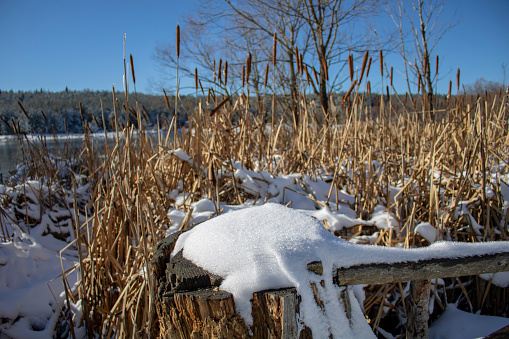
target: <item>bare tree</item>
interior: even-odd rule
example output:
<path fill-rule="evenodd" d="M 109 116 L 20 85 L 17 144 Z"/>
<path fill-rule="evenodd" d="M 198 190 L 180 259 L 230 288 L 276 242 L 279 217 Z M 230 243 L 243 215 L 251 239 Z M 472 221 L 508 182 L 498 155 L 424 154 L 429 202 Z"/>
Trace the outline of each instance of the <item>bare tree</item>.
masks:
<path fill-rule="evenodd" d="M 276 32 L 278 44 L 277 65 L 276 70 L 279 89 L 271 88 L 275 92 L 289 94 L 289 106 L 294 114 L 294 119 L 298 122 L 297 107 L 299 76 L 303 77 L 306 70 L 312 75 L 316 74 L 317 82 L 311 77 L 310 85 L 313 92 L 318 95 L 324 112 L 328 112 L 329 100 L 328 96 L 331 90 L 338 89 L 342 81 L 339 77 L 339 72 L 348 60 L 347 54 L 353 52 L 365 52 L 369 47 L 369 41 L 362 32 L 366 31 L 354 26 L 362 20 L 373 15 L 382 2 L 374 0 L 242 0 L 211 0 L 186 19 L 184 31 L 189 30 L 182 40 L 183 59 L 205 70 L 209 74 L 213 74 L 214 60 L 223 59 L 234 60 L 232 64 L 239 67 L 234 77 L 240 77 L 243 63 L 248 53 L 252 53 L 255 70 L 261 75 L 272 57 L 272 38 Z M 161 63 L 171 67 L 176 65 L 173 50 L 164 47 L 157 50 L 156 54 Z M 181 64 L 181 71 L 194 75 L 194 67 Z M 329 74 L 333 68 L 336 72 L 335 76 Z M 213 77 L 205 79 L 213 81 Z"/>
<path fill-rule="evenodd" d="M 431 67 L 433 55 L 438 44 L 445 34 L 458 23 L 454 20 L 441 21 L 441 16 L 445 7 L 446 0 L 395 0 L 388 7 L 389 13 L 393 21 L 397 28 L 399 38 L 392 40 L 394 48 L 398 51 L 404 62 L 404 70 L 407 81 L 408 93 L 412 94 L 411 83 L 411 74 L 417 81 L 417 86 L 427 98 L 428 107 L 432 112 L 433 106 L 434 89 L 438 80 L 439 58 L 436 54 L 435 69 Z"/>

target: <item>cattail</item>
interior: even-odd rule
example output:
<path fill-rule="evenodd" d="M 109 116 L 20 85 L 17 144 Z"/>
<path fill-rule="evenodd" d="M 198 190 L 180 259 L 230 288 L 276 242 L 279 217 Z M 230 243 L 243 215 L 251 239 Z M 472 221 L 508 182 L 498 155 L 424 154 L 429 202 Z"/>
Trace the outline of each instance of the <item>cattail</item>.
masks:
<path fill-rule="evenodd" d="M 177 25 L 176 30 L 176 44 L 177 54 L 177 58 L 179 58 L 180 54 L 180 29 L 179 25 Z"/>
<path fill-rule="evenodd" d="M 449 83 L 449 88 L 447 98 L 449 99 L 451 97 L 452 81 L 451 79 Z"/>
<path fill-rule="evenodd" d="M 300 65 L 301 77 L 304 73 L 303 57 L 303 56 L 301 53 L 299 59 Z"/>
<path fill-rule="evenodd" d="M 366 77 L 368 77 L 369 76 L 370 68 L 372 62 L 372 58 L 370 56 L 368 63 L 366 73 Z"/>
<path fill-rule="evenodd" d="M 388 101 L 390 99 L 389 88 L 388 84 L 386 87 L 386 91 L 387 99 Z"/>
<path fill-rule="evenodd" d="M 242 71 L 242 87 L 244 87 L 245 83 L 245 75 L 246 71 L 246 67 L 244 64 Z"/>
<path fill-rule="evenodd" d="M 315 68 L 313 66 L 313 69 L 312 67 L 313 71 L 315 79 L 315 83 L 319 84 L 317 83 L 319 83 L 318 78 L 318 74 Z"/>
<path fill-rule="evenodd" d="M 195 89 L 198 90 L 198 71 L 196 67 L 195 70 Z"/>
<path fill-rule="evenodd" d="M 199 80 L 199 84 L 202 94 L 205 95 L 204 92 L 203 86 L 202 85 L 201 80 Z"/>
<path fill-rule="evenodd" d="M 407 100 L 408 94 L 409 93 L 405 93 L 404 104 L 405 108 L 406 106 Z"/>
<path fill-rule="evenodd" d="M 220 59 L 218 66 L 218 82 L 221 83 L 221 77 L 222 79 L 221 73 L 222 63 L 222 59 Z"/>
<path fill-rule="evenodd" d="M 324 71 L 326 80 L 328 81 L 329 79 L 328 74 L 327 63 L 325 58 L 322 58 L 322 64 Z"/>
<path fill-rule="evenodd" d="M 216 82 L 216 63 L 214 59 L 213 62 L 213 82 Z"/>
<path fill-rule="evenodd" d="M 20 101 L 18 101 L 18 105 L 19 105 L 22 111 L 27 118 L 28 119 L 30 120 L 29 116 L 27 112 L 24 108 Z M 80 106 L 81 108 L 81 103 L 79 104 Z"/>
<path fill-rule="evenodd" d="M 420 93 L 421 83 L 421 75 L 419 71 L 418 76 L 418 93 Z"/>
<path fill-rule="evenodd" d="M 353 57 L 350 53 L 348 57 L 349 68 L 350 76 L 350 80 L 353 81 L 354 74 L 353 63 Z"/>
<path fill-rule="evenodd" d="M 345 102 L 349 97 L 354 88 L 357 83 L 357 80 L 353 81 L 349 89 L 343 98 L 343 102 Z"/>
<path fill-rule="evenodd" d="M 135 75 L 134 66 L 132 54 L 130 54 L 130 59 L 131 69 L 133 81 L 134 85 L 136 81 L 135 80 Z"/>
<path fill-rule="evenodd" d="M 298 47 L 295 47 L 295 54 L 297 69 L 297 73 L 300 73 L 300 67 L 299 56 Z"/>
<path fill-rule="evenodd" d="M 224 71 L 224 83 L 226 86 L 227 82 L 228 68 L 228 64 L 226 60 L 225 62 Z"/>
<path fill-rule="evenodd" d="M 310 75 L 308 69 L 308 68 L 306 65 L 304 68 L 305 69 L 307 84 L 309 87 L 310 83 Z"/>
<path fill-rule="evenodd" d="M 390 83 L 392 87 L 393 85 L 393 67 L 391 66 L 390 79 Z"/>
<path fill-rule="evenodd" d="M 379 55 L 380 59 L 380 63 L 381 77 L 383 78 L 384 73 L 383 70 L 383 55 L 382 50 L 380 50 Z"/>
<path fill-rule="evenodd" d="M 268 78 L 269 70 L 269 64 L 267 64 L 266 67 L 265 72 L 264 87 L 267 87 Z"/>
<path fill-rule="evenodd" d="M 369 79 L 367 82 L 367 91 L 370 96 L 371 94 L 371 87 Z"/>
<path fill-rule="evenodd" d="M 277 47 L 277 35 L 278 34 L 274 33 L 273 38 L 273 65 L 275 69 L 276 63 Z"/>
<path fill-rule="evenodd" d="M 364 56 L 361 68 L 361 72 L 360 76 L 359 83 L 360 84 L 363 78 L 364 72 L 367 64 L 368 56 L 369 52 L 367 50 Z"/>
<path fill-rule="evenodd" d="M 165 91 L 163 87 L 163 91 L 166 105 L 168 109 L 168 110 L 172 111 L 171 110 L 169 102 L 166 91 Z"/>
<path fill-rule="evenodd" d="M 45 121 L 46 123 L 47 121 L 47 119 L 43 111 L 41 110 L 40 112 L 42 116 Z M 94 117 L 95 119 L 95 116 Z"/>
<path fill-rule="evenodd" d="M 435 72 L 436 76 L 438 74 L 439 64 L 439 57 L 437 54 L 436 59 L 436 74 Z"/>
<path fill-rule="evenodd" d="M 246 85 L 249 81 L 249 79 L 251 71 L 252 56 L 250 52 L 249 54 L 246 61 Z"/>
<path fill-rule="evenodd" d="M 460 82 L 460 69 L 458 68 L 456 77 L 457 85 L 457 89 L 459 92 Z"/>

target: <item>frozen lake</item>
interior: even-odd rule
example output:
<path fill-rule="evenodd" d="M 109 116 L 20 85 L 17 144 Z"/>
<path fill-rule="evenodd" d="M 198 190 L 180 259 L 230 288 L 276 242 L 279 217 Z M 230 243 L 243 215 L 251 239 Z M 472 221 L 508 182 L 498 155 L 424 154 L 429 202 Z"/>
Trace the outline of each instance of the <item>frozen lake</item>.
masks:
<path fill-rule="evenodd" d="M 21 160 L 23 153 L 22 148 L 26 149 L 28 142 L 32 143 L 41 144 L 41 141 L 44 141 L 49 152 L 54 154 L 57 152 L 58 148 L 63 149 L 65 144 L 67 148 L 74 148 L 81 149 L 84 135 L 57 136 L 59 137 L 55 140 L 54 136 L 36 136 L 28 137 L 29 141 L 25 139 L 21 140 L 15 136 L 0 136 L 0 172 L 4 180 L 10 177 L 10 171 L 13 171 Z M 105 139 L 104 133 L 101 135 L 97 134 L 92 137 L 93 140 L 98 146 L 103 144 Z M 111 134 L 108 139 L 110 143 L 114 143 L 114 138 Z"/>

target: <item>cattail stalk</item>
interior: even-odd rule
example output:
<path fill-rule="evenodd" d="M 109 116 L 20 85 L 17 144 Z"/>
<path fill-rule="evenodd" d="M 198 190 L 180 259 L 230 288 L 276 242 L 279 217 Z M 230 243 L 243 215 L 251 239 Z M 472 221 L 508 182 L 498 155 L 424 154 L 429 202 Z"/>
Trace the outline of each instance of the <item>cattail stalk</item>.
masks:
<path fill-rule="evenodd" d="M 384 73 L 383 70 L 383 62 L 384 64 L 383 58 L 383 54 L 381 49 L 379 53 L 380 63 L 381 77 L 383 78 Z"/>

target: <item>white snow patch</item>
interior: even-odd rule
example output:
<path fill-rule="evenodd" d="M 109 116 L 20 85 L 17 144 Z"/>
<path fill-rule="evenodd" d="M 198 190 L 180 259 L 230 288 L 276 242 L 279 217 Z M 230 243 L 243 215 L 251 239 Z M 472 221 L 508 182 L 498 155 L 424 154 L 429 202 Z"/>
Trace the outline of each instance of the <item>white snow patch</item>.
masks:
<path fill-rule="evenodd" d="M 309 326 L 317 338 L 326 337 L 331 333 L 337 338 L 368 338 L 374 336 L 357 303 L 352 303 L 352 324 L 348 320 L 343 306 L 338 297 L 341 289 L 333 284 L 332 274 L 334 261 L 332 253 L 342 253 L 342 248 L 346 241 L 336 238 L 324 228 L 320 222 L 303 213 L 275 204 L 266 204 L 262 206 L 244 209 L 233 213 L 226 213 L 199 225 L 179 237 L 175 247 L 174 254 L 182 249 L 185 257 L 208 270 L 225 277 L 220 289 L 230 292 L 234 295 L 237 312 L 245 319 L 247 324 L 252 324 L 251 307 L 250 301 L 254 292 L 269 289 L 288 287 L 296 287 L 302 299 L 300 310 L 299 321 Z M 324 276 L 319 276 L 306 269 L 307 263 L 321 259 L 324 266 Z M 324 304 L 324 312 L 316 305 L 310 283 L 315 283 Z M 325 280 L 325 288 L 320 285 L 320 280 Z M 350 288 L 351 300 L 356 300 Z"/>
<path fill-rule="evenodd" d="M 493 273 L 483 274 L 478 275 L 483 279 L 488 281 L 492 279 L 493 279 L 491 283 L 499 287 L 504 288 L 509 287 L 509 271 L 505 272 L 500 272 L 492 274 Z"/>
<path fill-rule="evenodd" d="M 453 304 L 448 304 L 445 312 L 441 315 L 439 319 L 432 324 L 429 329 L 429 339 L 470 339 L 483 337 L 488 335 L 509 324 L 509 319 L 501 317 L 477 315 L 460 310 Z"/>
<path fill-rule="evenodd" d="M 421 223 L 415 227 L 415 234 L 419 234 L 429 242 L 434 243 L 437 239 L 438 234 L 438 230 L 434 227 L 428 222 L 423 222 L 425 223 Z"/>

